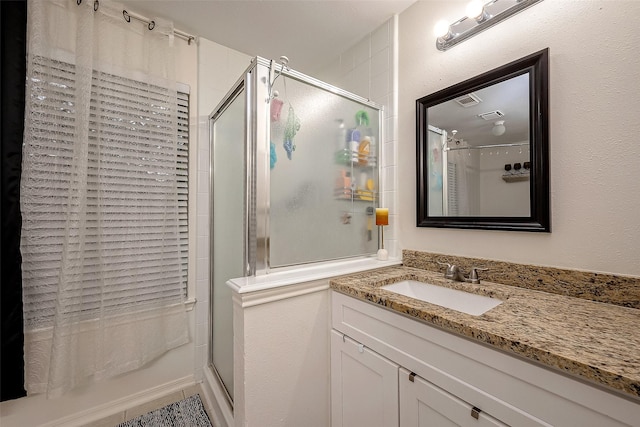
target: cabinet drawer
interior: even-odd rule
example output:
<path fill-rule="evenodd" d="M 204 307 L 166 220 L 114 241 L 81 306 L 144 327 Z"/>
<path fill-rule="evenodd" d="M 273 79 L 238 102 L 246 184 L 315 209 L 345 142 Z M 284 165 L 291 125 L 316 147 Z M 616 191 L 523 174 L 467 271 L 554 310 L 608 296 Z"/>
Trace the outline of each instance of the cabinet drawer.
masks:
<path fill-rule="evenodd" d="M 403 368 L 400 368 L 399 394 L 400 402 L 400 427 L 430 427 L 434 426 L 443 427 L 509 427 L 493 417 L 420 377 L 413 374 Z"/>

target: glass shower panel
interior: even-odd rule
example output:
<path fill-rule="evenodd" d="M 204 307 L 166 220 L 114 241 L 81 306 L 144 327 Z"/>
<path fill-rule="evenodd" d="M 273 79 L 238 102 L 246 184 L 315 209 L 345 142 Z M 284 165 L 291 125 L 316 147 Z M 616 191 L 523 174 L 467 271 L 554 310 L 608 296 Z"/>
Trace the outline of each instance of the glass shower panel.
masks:
<path fill-rule="evenodd" d="M 287 76 L 280 76 L 273 85 L 280 95 L 270 102 L 271 141 L 269 239 L 269 263 L 271 268 L 371 254 L 377 251 L 378 235 L 375 223 L 375 209 L 378 197 L 378 152 L 380 137 L 380 111 L 355 101 Z"/>
<path fill-rule="evenodd" d="M 244 90 L 240 90 L 223 112 L 211 118 L 212 146 L 211 152 L 213 201 L 212 206 L 212 298 L 212 313 L 211 330 L 213 366 L 232 400 L 233 398 L 233 338 L 232 317 L 233 312 L 232 291 L 226 284 L 229 279 L 245 276 L 245 226 L 244 222 L 246 182 L 245 159 L 245 113 L 246 105 Z"/>

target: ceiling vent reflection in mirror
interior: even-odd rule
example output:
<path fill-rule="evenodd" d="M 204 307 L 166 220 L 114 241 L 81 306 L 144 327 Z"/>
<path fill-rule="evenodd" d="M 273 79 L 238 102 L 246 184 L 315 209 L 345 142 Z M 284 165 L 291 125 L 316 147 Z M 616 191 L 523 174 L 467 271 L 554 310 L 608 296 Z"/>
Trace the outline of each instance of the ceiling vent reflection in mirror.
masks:
<path fill-rule="evenodd" d="M 473 93 L 469 93 L 469 94 L 464 95 L 455 99 L 454 101 L 465 108 L 477 105 L 482 101 L 478 96 Z"/>
<path fill-rule="evenodd" d="M 479 114 L 478 113 L 478 117 L 488 121 L 497 119 L 502 117 L 505 115 L 502 111 L 498 110 L 487 112 Z"/>

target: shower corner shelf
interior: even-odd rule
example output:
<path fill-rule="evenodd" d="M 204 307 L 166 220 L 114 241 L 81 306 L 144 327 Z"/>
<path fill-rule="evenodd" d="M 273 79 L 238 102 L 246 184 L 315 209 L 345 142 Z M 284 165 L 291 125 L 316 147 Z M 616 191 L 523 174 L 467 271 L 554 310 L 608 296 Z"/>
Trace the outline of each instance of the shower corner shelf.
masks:
<path fill-rule="evenodd" d="M 375 203 L 378 199 L 378 193 L 374 190 L 375 186 L 375 173 L 372 175 L 368 174 L 367 170 L 375 172 L 377 169 L 377 155 L 357 153 L 346 148 L 335 151 L 335 162 L 342 174 L 342 178 L 339 178 L 336 186 L 334 190 L 334 198 L 338 200 L 343 200 L 353 202 L 364 202 Z M 353 181 L 355 179 L 355 174 L 359 174 L 362 184 L 357 186 Z M 345 173 L 349 180 L 345 180 Z"/>
<path fill-rule="evenodd" d="M 377 157 L 374 155 L 367 155 L 357 154 L 347 149 L 338 150 L 335 154 L 335 160 L 336 164 L 343 166 L 349 167 L 364 168 L 371 168 L 377 166 Z"/>
<path fill-rule="evenodd" d="M 517 182 L 526 181 L 530 179 L 530 174 L 528 173 L 525 173 L 521 174 L 512 174 L 510 175 L 506 174 L 502 175 L 502 179 L 506 182 L 510 183 L 511 182 Z"/>
<path fill-rule="evenodd" d="M 340 200 L 352 201 L 373 202 L 377 201 L 377 193 L 367 190 L 363 190 L 359 189 L 353 190 L 347 186 L 343 188 L 336 188 L 334 193 L 335 199 Z"/>

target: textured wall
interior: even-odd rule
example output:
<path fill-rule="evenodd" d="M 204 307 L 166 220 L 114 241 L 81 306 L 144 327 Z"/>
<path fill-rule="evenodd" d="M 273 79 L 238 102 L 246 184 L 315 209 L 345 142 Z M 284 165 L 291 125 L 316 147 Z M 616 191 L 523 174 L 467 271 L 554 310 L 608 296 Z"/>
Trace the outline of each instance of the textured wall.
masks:
<path fill-rule="evenodd" d="M 442 17 L 452 22 L 464 14 L 465 1 L 420 1 L 400 15 L 399 74 L 399 165 L 399 196 L 402 219 L 400 230 L 400 248 L 567 268 L 635 275 L 640 275 L 640 145 L 638 141 L 640 126 L 638 100 L 640 96 L 640 57 L 635 53 L 640 42 L 640 28 L 632 17 L 640 15 L 640 1 L 596 1 L 546 0 L 444 52 L 437 51 L 431 29 Z M 516 232 L 415 228 L 415 99 L 547 47 L 550 51 L 550 138 L 552 234 Z"/>
<path fill-rule="evenodd" d="M 236 370 L 236 381 L 243 383 L 236 389 L 235 404 L 236 413 L 235 426 L 326 426 L 330 424 L 329 345 L 329 292 L 327 288 L 319 291 L 244 308 L 241 315 L 242 320 L 234 325 L 235 336 L 242 330 L 243 348 L 242 374 Z M 318 286 L 328 286 L 328 279 L 312 282 Z M 272 299 L 275 294 L 271 291 L 267 291 Z M 239 315 L 239 309 L 235 306 L 234 313 Z"/>

